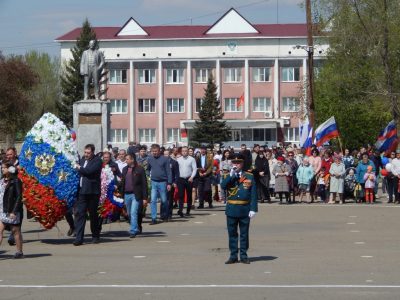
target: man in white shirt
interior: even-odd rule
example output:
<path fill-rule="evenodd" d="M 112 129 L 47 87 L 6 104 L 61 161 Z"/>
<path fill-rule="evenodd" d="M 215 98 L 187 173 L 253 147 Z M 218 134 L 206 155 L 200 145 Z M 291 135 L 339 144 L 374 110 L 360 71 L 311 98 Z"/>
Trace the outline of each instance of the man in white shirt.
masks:
<path fill-rule="evenodd" d="M 126 150 L 122 149 L 120 149 L 118 154 L 118 158 L 116 162 L 121 173 L 122 175 L 122 171 L 125 166 L 127 166 L 126 159 Z"/>
<path fill-rule="evenodd" d="M 178 215 L 183 217 L 183 211 L 185 192 L 187 197 L 187 209 L 186 216 L 190 216 L 190 211 L 192 204 L 192 194 L 193 180 L 196 175 L 197 171 L 197 166 L 196 162 L 194 158 L 188 155 L 188 147 L 182 147 L 181 155 L 177 160 L 179 167 L 179 177 L 177 181 L 178 190 L 179 198 L 179 206 Z"/>

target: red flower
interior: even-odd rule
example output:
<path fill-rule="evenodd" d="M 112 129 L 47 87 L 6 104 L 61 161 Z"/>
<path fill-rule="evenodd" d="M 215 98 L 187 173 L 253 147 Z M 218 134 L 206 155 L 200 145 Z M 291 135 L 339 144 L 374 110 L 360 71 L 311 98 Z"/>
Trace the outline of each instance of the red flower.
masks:
<path fill-rule="evenodd" d="M 23 184 L 23 200 L 28 211 L 47 229 L 51 229 L 57 222 L 63 218 L 67 209 L 66 201 L 60 201 L 54 194 L 54 190 L 48 187 L 41 185 L 33 176 L 29 176 L 23 168 L 17 173 Z"/>

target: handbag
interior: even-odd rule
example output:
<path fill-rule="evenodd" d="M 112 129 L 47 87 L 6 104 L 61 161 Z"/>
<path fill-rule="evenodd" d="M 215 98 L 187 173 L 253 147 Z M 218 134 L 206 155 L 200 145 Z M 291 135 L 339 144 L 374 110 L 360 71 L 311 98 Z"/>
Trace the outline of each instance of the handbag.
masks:
<path fill-rule="evenodd" d="M 18 211 L 16 214 L 15 212 L 16 217 L 15 219 L 11 219 L 9 214 L 8 213 L 3 215 L 1 218 L 1 222 L 8 225 L 17 225 L 21 223 L 21 215 Z"/>

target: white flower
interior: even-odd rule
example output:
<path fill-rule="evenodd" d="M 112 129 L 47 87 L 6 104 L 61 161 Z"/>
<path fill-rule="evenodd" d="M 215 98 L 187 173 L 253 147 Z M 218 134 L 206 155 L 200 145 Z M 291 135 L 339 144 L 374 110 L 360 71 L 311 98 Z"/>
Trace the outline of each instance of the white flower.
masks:
<path fill-rule="evenodd" d="M 10 166 L 8 169 L 9 172 L 13 174 L 17 171 L 16 170 L 14 166 Z"/>

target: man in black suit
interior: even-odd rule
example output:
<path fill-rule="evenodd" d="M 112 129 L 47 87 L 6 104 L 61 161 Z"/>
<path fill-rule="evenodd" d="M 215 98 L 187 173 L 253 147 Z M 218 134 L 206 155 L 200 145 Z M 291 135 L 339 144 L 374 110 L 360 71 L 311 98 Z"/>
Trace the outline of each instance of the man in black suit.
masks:
<path fill-rule="evenodd" d="M 80 164 L 75 166 L 76 169 L 81 176 L 80 183 L 79 193 L 77 201 L 75 205 L 75 222 L 76 238 L 73 245 L 77 246 L 82 245 L 84 237 L 84 232 L 86 221 L 86 211 L 89 210 L 90 224 L 92 235 L 92 242 L 96 244 L 99 243 L 100 233 L 98 209 L 101 188 L 100 187 L 100 181 L 102 166 L 102 160 L 98 157 L 94 155 L 95 148 L 93 144 L 89 144 L 85 146 L 84 153 L 84 158 L 80 160 Z"/>

